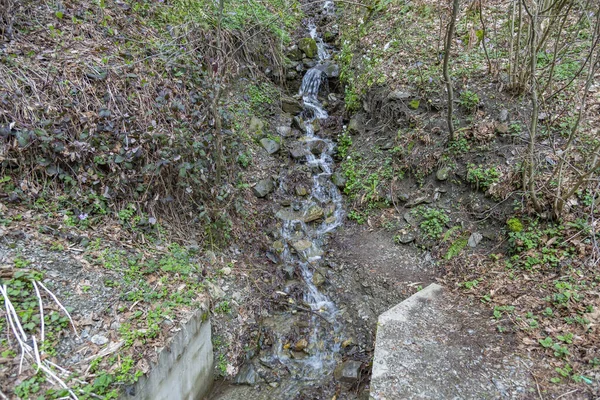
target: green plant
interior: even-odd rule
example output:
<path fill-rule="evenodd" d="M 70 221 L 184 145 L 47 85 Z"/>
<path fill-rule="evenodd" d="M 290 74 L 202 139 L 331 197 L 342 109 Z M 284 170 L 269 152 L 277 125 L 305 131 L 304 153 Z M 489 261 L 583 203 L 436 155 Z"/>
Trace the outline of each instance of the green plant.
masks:
<path fill-rule="evenodd" d="M 467 181 L 472 184 L 478 189 L 485 191 L 491 186 L 499 181 L 500 173 L 497 167 L 491 167 L 486 169 L 481 166 L 482 165 L 476 166 L 473 164 L 469 164 L 467 167 Z"/>
<path fill-rule="evenodd" d="M 445 228 L 445 224 L 449 222 L 450 219 L 445 210 L 436 208 L 424 207 L 417 209 L 417 213 L 422 219 L 419 225 L 425 237 L 436 240 L 440 238 Z"/>
<path fill-rule="evenodd" d="M 470 112 L 474 112 L 479 105 L 480 101 L 479 96 L 475 93 L 469 90 L 465 90 L 460 93 L 459 99 L 459 103 L 466 111 Z"/>
<path fill-rule="evenodd" d="M 522 223 L 519 218 L 513 217 L 508 220 L 507 221 L 507 225 L 510 232 L 522 232 L 524 227 Z"/>
<path fill-rule="evenodd" d="M 337 144 L 337 149 L 339 156 L 343 159 L 345 159 L 348 154 L 349 149 L 352 145 L 352 139 L 350 135 L 347 131 L 348 130 L 344 130 L 341 136 L 339 136 Z"/>

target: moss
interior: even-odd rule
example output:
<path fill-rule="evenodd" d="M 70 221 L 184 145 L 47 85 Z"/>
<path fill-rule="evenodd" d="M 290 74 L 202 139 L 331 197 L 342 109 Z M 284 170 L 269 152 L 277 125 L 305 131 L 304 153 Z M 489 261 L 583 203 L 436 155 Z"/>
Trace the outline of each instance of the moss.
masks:
<path fill-rule="evenodd" d="M 510 232 L 519 232 L 523 231 L 524 228 L 522 223 L 518 218 L 514 217 L 507 220 L 507 225 Z"/>

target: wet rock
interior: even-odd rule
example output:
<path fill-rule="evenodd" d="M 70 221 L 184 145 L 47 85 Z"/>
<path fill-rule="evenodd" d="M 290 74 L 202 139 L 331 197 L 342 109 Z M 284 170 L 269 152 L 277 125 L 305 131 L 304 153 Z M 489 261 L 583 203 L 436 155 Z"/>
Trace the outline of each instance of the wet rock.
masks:
<path fill-rule="evenodd" d="M 296 128 L 303 132 L 304 134 L 306 131 L 306 126 L 304 120 L 299 116 L 295 116 L 292 121 L 292 127 Z"/>
<path fill-rule="evenodd" d="M 305 68 L 309 69 L 314 67 L 316 65 L 316 61 L 313 60 L 309 58 L 304 58 L 303 57 L 302 62 Z"/>
<path fill-rule="evenodd" d="M 326 151 L 328 147 L 327 143 L 325 141 L 321 140 L 311 140 L 308 144 L 308 145 L 312 154 L 318 155 Z"/>
<path fill-rule="evenodd" d="M 327 75 L 327 77 L 332 78 L 338 78 L 339 76 L 340 70 L 339 66 L 335 63 L 329 60 L 327 60 L 320 64 L 317 68 Z"/>
<path fill-rule="evenodd" d="M 264 179 L 257 182 L 253 187 L 253 193 L 254 193 L 256 197 L 261 198 L 265 197 L 268 194 L 274 189 L 274 185 L 272 180 L 268 178 L 269 179 Z"/>
<path fill-rule="evenodd" d="M 506 109 L 502 109 L 500 112 L 499 117 L 499 121 L 502 122 L 507 122 L 508 120 L 508 110 Z"/>
<path fill-rule="evenodd" d="M 477 232 L 473 232 L 469 238 L 468 241 L 468 245 L 473 248 L 474 248 L 480 243 L 483 238 L 483 236 L 481 233 Z"/>
<path fill-rule="evenodd" d="M 308 189 L 303 185 L 297 185 L 295 188 L 296 194 L 299 196 L 304 196 L 308 195 Z"/>
<path fill-rule="evenodd" d="M 314 58 L 317 56 L 318 52 L 318 48 L 315 40 L 311 38 L 303 38 L 299 40 L 298 44 L 298 48 L 309 58 Z"/>
<path fill-rule="evenodd" d="M 500 134 L 506 134 L 509 132 L 509 128 L 507 124 L 505 123 L 497 123 L 495 127 L 496 132 Z"/>
<path fill-rule="evenodd" d="M 311 242 L 307 240 L 299 240 L 291 244 L 292 246 L 297 253 L 301 255 L 304 259 L 309 260 L 313 258 L 322 256 L 324 252 L 318 247 Z"/>
<path fill-rule="evenodd" d="M 302 219 L 306 223 L 310 222 L 323 218 L 324 214 L 324 212 L 323 208 L 317 205 L 312 205 L 314 206 L 309 207 Z"/>
<path fill-rule="evenodd" d="M 240 370 L 234 379 L 234 383 L 240 385 L 250 385 L 252 386 L 257 384 L 261 380 L 260 377 L 256 371 L 254 366 L 251 364 L 245 364 Z"/>
<path fill-rule="evenodd" d="M 437 180 L 442 181 L 448 180 L 450 169 L 449 167 L 442 167 L 437 171 L 436 176 Z"/>
<path fill-rule="evenodd" d="M 95 344 L 99 346 L 101 346 L 107 343 L 108 343 L 109 339 L 104 336 L 100 335 L 95 335 L 91 337 L 90 341 Z"/>
<path fill-rule="evenodd" d="M 268 154 L 274 154 L 279 151 L 280 147 L 279 143 L 278 143 L 274 140 L 268 138 L 264 138 L 260 140 L 260 142 L 261 146 L 266 150 Z"/>
<path fill-rule="evenodd" d="M 319 287 L 323 285 L 326 281 L 326 279 L 324 275 L 320 272 L 319 271 L 315 271 L 312 278 L 312 282 L 315 286 Z"/>
<path fill-rule="evenodd" d="M 304 351 L 308 346 L 308 342 L 306 339 L 302 338 L 295 343 L 294 346 L 295 351 Z"/>
<path fill-rule="evenodd" d="M 274 242 L 273 242 L 272 246 L 275 251 L 279 253 L 283 252 L 284 248 L 284 245 L 282 241 L 278 240 Z"/>
<path fill-rule="evenodd" d="M 331 177 L 332 182 L 340 189 L 342 189 L 346 186 L 347 180 L 346 176 L 345 175 L 342 171 L 338 170 L 333 173 Z"/>
<path fill-rule="evenodd" d="M 249 126 L 249 130 L 251 133 L 255 133 L 259 134 L 263 132 L 264 127 L 264 123 L 263 121 L 256 117 L 252 117 Z"/>
<path fill-rule="evenodd" d="M 339 381 L 349 383 L 354 383 L 360 379 L 361 363 L 360 361 L 352 360 L 348 360 L 338 365 L 334 371 L 334 377 Z"/>
<path fill-rule="evenodd" d="M 302 112 L 303 108 L 299 101 L 293 98 L 293 97 L 286 96 L 281 99 L 281 107 L 283 111 L 292 115 L 296 115 Z"/>
<path fill-rule="evenodd" d="M 324 42 L 329 43 L 330 43 L 334 42 L 336 38 L 336 34 L 333 32 L 329 31 L 325 31 L 323 34 L 323 38 Z"/>
<path fill-rule="evenodd" d="M 388 94 L 387 99 L 388 101 L 399 100 L 405 100 L 409 99 L 414 96 L 410 93 L 405 91 L 398 90 L 394 91 L 393 91 Z"/>

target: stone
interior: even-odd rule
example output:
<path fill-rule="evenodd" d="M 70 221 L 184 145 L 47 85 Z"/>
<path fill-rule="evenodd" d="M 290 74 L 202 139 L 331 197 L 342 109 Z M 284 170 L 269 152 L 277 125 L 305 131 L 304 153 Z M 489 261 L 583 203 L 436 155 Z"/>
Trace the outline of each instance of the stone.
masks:
<path fill-rule="evenodd" d="M 309 261 L 314 258 L 320 257 L 324 254 L 323 250 L 322 250 L 313 243 L 307 240 L 299 240 L 291 244 L 295 251 L 302 256 L 305 260 Z"/>
<path fill-rule="evenodd" d="M 251 364 L 245 364 L 240 370 L 234 379 L 234 383 L 240 385 L 245 384 L 243 385 L 248 385 L 252 386 L 257 384 L 260 380 L 260 377 L 256 371 L 254 366 Z"/>
<path fill-rule="evenodd" d="M 284 137 L 289 136 L 291 133 L 291 128 L 288 126 L 279 126 L 276 128 L 276 132 L 280 135 Z"/>
<path fill-rule="evenodd" d="M 361 367 L 362 363 L 360 361 L 352 360 L 348 360 L 338 365 L 334 371 L 334 375 L 335 379 L 341 382 L 352 383 L 357 382 L 360 378 Z"/>
<path fill-rule="evenodd" d="M 287 54 L 287 58 L 292 61 L 298 61 L 302 60 L 303 55 L 301 50 L 296 46 L 293 47 L 293 48 L 289 50 Z"/>
<path fill-rule="evenodd" d="M 359 134 L 363 132 L 364 131 L 364 127 L 363 125 L 356 116 L 349 121 L 347 129 L 350 134 Z"/>
<path fill-rule="evenodd" d="M 249 131 L 252 133 L 262 134 L 264 127 L 264 122 L 258 118 L 253 116 L 251 119 L 249 126 Z"/>
<path fill-rule="evenodd" d="M 287 71 L 286 76 L 286 80 L 294 80 L 298 77 L 298 73 L 296 71 L 290 70 L 291 71 Z"/>
<path fill-rule="evenodd" d="M 298 48 L 309 58 L 314 58 L 317 56 L 318 52 L 318 48 L 315 39 L 311 38 L 303 38 L 298 41 Z"/>
<path fill-rule="evenodd" d="M 292 115 L 296 115 L 302 112 L 303 108 L 299 101 L 293 98 L 293 97 L 286 96 L 281 98 L 281 107 L 283 111 Z"/>
<path fill-rule="evenodd" d="M 299 116 L 295 116 L 292 121 L 292 126 L 298 129 L 304 133 L 306 132 L 306 126 L 304 120 Z"/>
<path fill-rule="evenodd" d="M 299 196 L 304 196 L 308 195 L 308 189 L 303 185 L 297 185 L 295 188 L 296 194 Z"/>
<path fill-rule="evenodd" d="M 338 65 L 332 61 L 328 60 L 327 60 L 320 64 L 317 68 L 327 75 L 328 78 L 338 78 L 340 73 L 340 69 Z"/>
<path fill-rule="evenodd" d="M 316 140 L 312 140 L 308 143 L 311 153 L 318 155 L 326 151 L 328 147 L 327 143 L 323 140 L 318 139 Z"/>
<path fill-rule="evenodd" d="M 217 260 L 216 254 L 213 251 L 209 250 L 205 252 L 205 257 L 209 264 L 212 265 L 216 264 Z"/>
<path fill-rule="evenodd" d="M 334 184 L 340 189 L 346 188 L 345 187 L 347 183 L 347 179 L 345 175 L 341 170 L 337 170 L 332 174 L 331 179 Z"/>
<path fill-rule="evenodd" d="M 282 241 L 278 240 L 273 242 L 272 246 L 275 251 L 279 253 L 283 252 L 284 248 L 284 245 Z"/>
<path fill-rule="evenodd" d="M 100 335 L 95 335 L 91 337 L 90 341 L 95 344 L 99 346 L 101 346 L 107 343 L 108 343 L 109 339 L 104 336 Z"/>
<path fill-rule="evenodd" d="M 308 346 L 308 341 L 304 338 L 302 338 L 295 343 L 294 346 L 295 351 L 304 351 Z"/>
<path fill-rule="evenodd" d="M 266 150 L 268 154 L 274 154 L 279 151 L 280 147 L 279 143 L 278 143 L 274 140 L 268 138 L 264 138 L 260 140 L 260 142 L 261 146 Z"/>
<path fill-rule="evenodd" d="M 334 42 L 336 38 L 336 34 L 330 31 L 325 31 L 323 34 L 323 39 L 326 43 L 330 43 Z"/>
<path fill-rule="evenodd" d="M 324 212 L 323 208 L 317 205 L 313 205 L 308 208 L 308 209 L 304 214 L 302 219 L 306 223 L 318 220 L 324 217 Z"/>
<path fill-rule="evenodd" d="M 254 193 L 256 197 L 261 198 L 265 197 L 268 194 L 273 191 L 274 187 L 273 181 L 269 178 L 258 181 L 253 187 L 253 193 Z"/>
<path fill-rule="evenodd" d="M 437 180 L 442 181 L 448 180 L 450 169 L 449 167 L 442 167 L 437 171 L 436 176 Z"/>
<path fill-rule="evenodd" d="M 399 243 L 404 244 L 408 244 L 412 242 L 416 239 L 416 235 L 414 231 L 410 230 L 401 230 L 396 237 Z"/>
<path fill-rule="evenodd" d="M 227 276 L 231 275 L 232 271 L 233 270 L 229 267 L 225 267 L 221 269 L 221 271 L 223 274 L 223 275 Z"/>
<path fill-rule="evenodd" d="M 425 195 L 413 199 L 406 203 L 408 204 L 404 205 L 408 208 L 416 207 L 417 206 L 421 204 L 428 203 L 430 203 L 429 197 L 426 195 Z"/>
<path fill-rule="evenodd" d="M 207 281 L 206 285 L 211 298 L 216 299 L 221 299 L 225 297 L 226 295 L 225 293 L 220 287 L 209 281 Z"/>
<path fill-rule="evenodd" d="M 408 202 L 409 198 L 409 194 L 405 193 L 400 193 L 397 195 L 397 199 L 403 202 Z"/>
<path fill-rule="evenodd" d="M 398 90 L 394 91 L 393 91 L 388 94 L 387 99 L 388 101 L 401 100 L 405 100 L 409 99 L 414 96 L 410 93 L 405 91 Z"/>
<path fill-rule="evenodd" d="M 304 157 L 308 154 L 307 153 L 306 149 L 300 144 L 296 144 L 290 148 L 290 154 L 293 159 L 299 159 Z"/>
<path fill-rule="evenodd" d="M 403 214 L 403 216 L 404 220 L 410 225 L 414 227 L 416 227 L 418 224 L 417 220 L 410 211 L 408 211 Z"/>
<path fill-rule="evenodd" d="M 305 68 L 309 69 L 314 67 L 316 65 L 316 61 L 312 59 L 308 58 L 303 58 L 302 60 L 302 64 Z"/>
<path fill-rule="evenodd" d="M 495 131 L 500 134 L 506 134 L 509 132 L 509 128 L 507 124 L 505 123 L 497 123 L 495 127 Z"/>
<path fill-rule="evenodd" d="M 468 240 L 468 245 L 473 248 L 474 248 L 480 243 L 483 238 L 483 236 L 481 233 L 477 232 L 473 232 L 470 236 Z"/>
<path fill-rule="evenodd" d="M 508 110 L 506 109 L 502 109 L 500 112 L 499 117 L 499 121 L 502 122 L 507 122 L 508 120 Z"/>
<path fill-rule="evenodd" d="M 312 277 L 312 283 L 317 287 L 319 287 L 323 285 L 326 281 L 326 279 L 323 274 L 318 271 L 315 271 Z"/>

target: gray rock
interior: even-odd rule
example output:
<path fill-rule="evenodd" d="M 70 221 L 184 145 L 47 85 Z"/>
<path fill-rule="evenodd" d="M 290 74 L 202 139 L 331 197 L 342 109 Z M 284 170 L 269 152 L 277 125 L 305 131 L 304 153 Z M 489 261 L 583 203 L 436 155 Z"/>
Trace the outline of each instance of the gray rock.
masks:
<path fill-rule="evenodd" d="M 506 109 L 502 109 L 500 112 L 499 117 L 499 121 L 502 122 L 507 122 L 508 120 L 508 110 Z"/>
<path fill-rule="evenodd" d="M 216 254 L 213 251 L 209 250 L 205 252 L 205 257 L 211 266 L 212 265 L 216 264 L 217 260 Z"/>
<path fill-rule="evenodd" d="M 92 336 L 90 340 L 93 343 L 99 346 L 101 346 L 107 343 L 108 343 L 109 339 L 104 336 L 100 335 L 97 334 L 97 335 Z"/>
<path fill-rule="evenodd" d="M 252 386 L 257 384 L 261 380 L 260 377 L 256 371 L 254 366 L 251 364 L 245 364 L 240 370 L 234 379 L 234 383 L 240 385 L 248 385 Z"/>
<path fill-rule="evenodd" d="M 281 107 L 283 111 L 292 115 L 296 115 L 300 113 L 303 109 L 303 108 L 299 101 L 295 99 L 292 97 L 286 96 L 281 99 Z"/>
<path fill-rule="evenodd" d="M 403 202 L 408 202 L 409 198 L 409 194 L 405 193 L 400 193 L 397 195 L 397 199 Z"/>
<path fill-rule="evenodd" d="M 315 67 L 316 63 L 316 61 L 312 59 L 308 58 L 303 58 L 302 61 L 303 66 L 308 69 Z"/>
<path fill-rule="evenodd" d="M 364 130 L 364 126 L 357 116 L 354 117 L 350 119 L 347 129 L 350 134 L 359 134 L 363 132 Z"/>
<path fill-rule="evenodd" d="M 264 128 L 264 122 L 258 118 L 253 116 L 251 119 L 249 127 L 249 131 L 252 133 L 262 133 L 262 132 Z"/>
<path fill-rule="evenodd" d="M 221 299 L 225 297 L 226 295 L 225 293 L 220 287 L 209 281 L 208 280 L 206 285 L 211 298 L 216 299 Z"/>
<path fill-rule="evenodd" d="M 324 215 L 324 211 L 323 208 L 317 205 L 312 205 L 314 206 L 309 207 L 307 211 L 304 214 L 302 219 L 306 223 L 321 219 Z"/>
<path fill-rule="evenodd" d="M 404 205 L 408 208 L 410 208 L 418 206 L 418 205 L 431 202 L 429 198 L 429 196 L 425 195 L 413 199 L 406 203 L 408 204 Z"/>
<path fill-rule="evenodd" d="M 301 50 L 296 46 L 294 46 L 287 54 L 287 58 L 291 60 L 292 61 L 299 61 L 302 59 L 303 55 Z"/>
<path fill-rule="evenodd" d="M 318 271 L 315 271 L 312 278 L 312 282 L 315 286 L 319 287 L 323 285 L 326 281 L 326 279 L 322 273 Z"/>
<path fill-rule="evenodd" d="M 311 38 L 303 38 L 299 40 L 298 44 L 298 48 L 309 58 L 314 58 L 317 56 L 318 52 L 318 48 L 315 40 Z"/>
<path fill-rule="evenodd" d="M 354 383 L 360 379 L 361 362 L 354 360 L 348 360 L 338 365 L 334 371 L 334 377 L 339 381 L 349 383 Z"/>
<path fill-rule="evenodd" d="M 338 170 L 333 173 L 331 177 L 332 182 L 339 188 L 342 189 L 346 186 L 347 181 L 346 177 L 342 171 Z"/>
<path fill-rule="evenodd" d="M 412 214 L 410 211 L 408 211 L 403 214 L 403 216 L 404 220 L 409 224 L 414 227 L 415 227 L 418 225 L 418 221 L 417 220 Z"/>
<path fill-rule="evenodd" d="M 327 143 L 322 140 L 318 139 L 316 140 L 312 140 L 308 143 L 311 153 L 318 155 L 326 151 L 328 147 Z"/>
<path fill-rule="evenodd" d="M 409 99 L 414 96 L 411 93 L 399 90 L 397 90 L 389 93 L 387 97 L 387 100 L 404 100 Z"/>
<path fill-rule="evenodd" d="M 299 116 L 295 116 L 292 121 L 292 126 L 298 129 L 304 133 L 306 132 L 306 126 L 304 120 Z"/>
<path fill-rule="evenodd" d="M 268 138 L 264 138 L 260 140 L 261 145 L 269 154 L 273 154 L 279 151 L 280 147 L 280 145 L 275 141 L 271 139 Z"/>
<path fill-rule="evenodd" d="M 279 126 L 276 128 L 276 132 L 280 135 L 284 137 L 286 137 L 290 135 L 291 133 L 291 128 L 288 126 Z"/>
<path fill-rule="evenodd" d="M 396 236 L 399 243 L 404 244 L 408 244 L 412 242 L 416 239 L 416 235 L 414 231 L 410 230 L 401 230 L 397 236 Z"/>
<path fill-rule="evenodd" d="M 269 178 L 265 179 L 264 179 L 257 182 L 252 189 L 256 197 L 262 198 L 264 197 L 272 191 L 273 191 L 274 187 L 273 181 Z"/>
<path fill-rule="evenodd" d="M 300 143 L 296 144 L 290 148 L 290 153 L 291 157 L 295 159 L 299 159 L 304 157 L 307 155 L 307 151 Z"/>
<path fill-rule="evenodd" d="M 327 60 L 320 64 L 317 68 L 327 75 L 327 77 L 332 78 L 338 78 L 340 73 L 340 69 L 338 65 L 335 63 L 329 60 Z"/>
<path fill-rule="evenodd" d="M 477 232 L 473 232 L 470 236 L 468 240 L 468 245 L 473 248 L 474 248 L 480 243 L 483 238 L 483 236 L 481 233 Z"/>
<path fill-rule="evenodd" d="M 440 181 L 444 181 L 448 179 L 449 175 L 450 169 L 449 167 L 443 167 L 439 169 L 436 174 L 436 178 Z"/>
<path fill-rule="evenodd" d="M 322 249 L 321 249 L 313 243 L 307 240 L 298 240 L 300 241 L 292 242 L 292 246 L 296 252 L 302 256 L 305 260 L 309 260 L 313 258 L 322 256 L 324 253 Z"/>
<path fill-rule="evenodd" d="M 286 75 L 286 79 L 289 80 L 294 80 L 298 77 L 298 73 L 296 71 L 290 70 L 291 71 L 287 71 Z"/>

